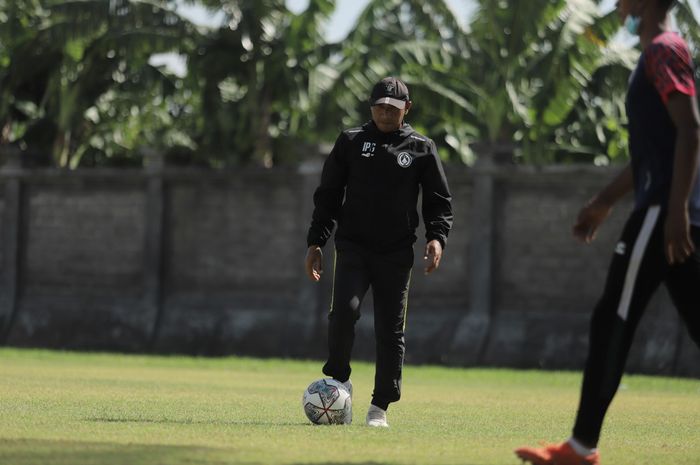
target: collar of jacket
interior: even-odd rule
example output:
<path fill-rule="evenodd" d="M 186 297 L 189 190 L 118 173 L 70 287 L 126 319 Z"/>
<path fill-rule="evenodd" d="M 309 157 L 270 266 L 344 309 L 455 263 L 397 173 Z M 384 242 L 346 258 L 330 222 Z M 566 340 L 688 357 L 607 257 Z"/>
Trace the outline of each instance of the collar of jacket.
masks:
<path fill-rule="evenodd" d="M 367 130 L 367 131 L 376 135 L 384 137 L 394 136 L 407 137 L 415 131 L 413 129 L 408 123 L 404 122 L 400 128 L 394 131 L 389 133 L 385 133 L 379 130 L 372 119 L 363 125 L 363 129 Z"/>

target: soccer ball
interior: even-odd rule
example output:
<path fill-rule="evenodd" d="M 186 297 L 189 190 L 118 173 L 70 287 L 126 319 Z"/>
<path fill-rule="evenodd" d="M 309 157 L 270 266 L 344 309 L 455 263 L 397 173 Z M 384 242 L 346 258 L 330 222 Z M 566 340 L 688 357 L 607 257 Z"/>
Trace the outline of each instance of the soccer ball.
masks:
<path fill-rule="evenodd" d="M 352 403 L 350 393 L 342 383 L 332 379 L 322 379 L 312 382 L 304 392 L 302 400 L 302 406 L 307 417 L 313 424 L 350 424 L 352 419 Z"/>

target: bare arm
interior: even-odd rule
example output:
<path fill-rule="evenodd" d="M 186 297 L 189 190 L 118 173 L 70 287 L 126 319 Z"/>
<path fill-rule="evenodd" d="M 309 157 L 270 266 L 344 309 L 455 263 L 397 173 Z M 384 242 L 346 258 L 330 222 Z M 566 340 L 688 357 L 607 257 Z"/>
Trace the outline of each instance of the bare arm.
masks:
<path fill-rule="evenodd" d="M 676 127 L 676 139 L 673 175 L 668 207 L 668 213 L 665 224 L 665 250 L 667 259 L 670 264 L 681 263 L 693 252 L 695 247 L 690 236 L 690 228 L 688 214 L 688 199 L 695 180 L 698 164 L 700 133 L 700 118 L 698 114 L 697 102 L 693 96 L 686 95 L 679 92 L 675 92 L 670 95 L 666 105 L 670 116 Z"/>
<path fill-rule="evenodd" d="M 633 177 L 631 165 L 628 163 L 622 171 L 581 209 L 572 230 L 574 237 L 583 242 L 588 243 L 594 240 L 599 227 L 609 215 L 614 204 L 633 189 Z"/>

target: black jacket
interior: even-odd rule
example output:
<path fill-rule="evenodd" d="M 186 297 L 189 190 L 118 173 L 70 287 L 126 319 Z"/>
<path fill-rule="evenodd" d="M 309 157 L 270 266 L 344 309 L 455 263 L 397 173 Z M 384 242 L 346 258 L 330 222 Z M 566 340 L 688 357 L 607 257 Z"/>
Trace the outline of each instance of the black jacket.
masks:
<path fill-rule="evenodd" d="M 347 129 L 340 134 L 324 165 L 320 185 L 313 194 L 315 207 L 307 238 L 307 244 L 325 246 L 337 221 L 336 243 L 348 242 L 386 252 L 412 246 L 416 239 L 415 230 L 419 221 L 417 210 L 419 187 L 422 188 L 422 212 L 428 241 L 436 239 L 444 246 L 453 220 L 449 188 L 434 142 L 418 133 L 407 124 L 393 133 L 382 133 L 371 120 L 360 128 Z"/>

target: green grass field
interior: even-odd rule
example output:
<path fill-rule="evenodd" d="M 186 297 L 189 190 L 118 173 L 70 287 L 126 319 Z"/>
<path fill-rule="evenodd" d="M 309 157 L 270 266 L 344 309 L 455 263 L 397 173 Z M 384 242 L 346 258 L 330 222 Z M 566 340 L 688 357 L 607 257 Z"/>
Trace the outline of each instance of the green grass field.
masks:
<path fill-rule="evenodd" d="M 249 464 L 254 465 L 301 464 L 406 464 L 515 465 L 519 463 L 511 451 L 515 446 L 565 439 L 569 434 L 579 392 L 580 373 L 444 368 L 406 366 L 404 376 L 403 400 L 389 409 L 390 430 L 370 429 L 363 422 L 372 387 L 373 365 L 357 362 L 353 372 L 355 423 L 349 426 L 312 426 L 304 416 L 300 401 L 303 390 L 309 382 L 320 377 L 320 362 L 231 358 L 214 359 L 65 353 L 45 351 L 0 349 L 0 465 L 104 465 Z M 700 465 L 700 381 L 628 375 L 608 415 L 600 448 L 604 465 Z"/>

